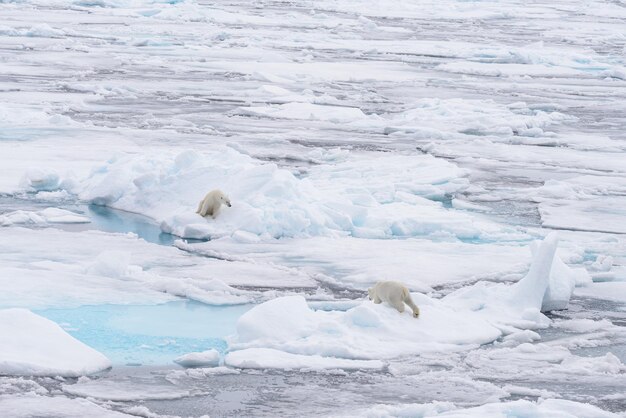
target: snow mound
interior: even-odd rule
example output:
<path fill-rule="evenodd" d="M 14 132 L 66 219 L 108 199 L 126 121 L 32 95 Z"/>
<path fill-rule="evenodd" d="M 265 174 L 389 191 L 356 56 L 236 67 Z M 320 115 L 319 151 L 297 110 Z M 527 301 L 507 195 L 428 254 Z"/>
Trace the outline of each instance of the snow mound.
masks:
<path fill-rule="evenodd" d="M 24 309 L 6 309 L 0 311 L 0 335 L 11 337 L 0 339 L 0 374 L 19 375 L 54 376 L 64 376 L 73 377 L 95 373 L 111 367 L 111 363 L 105 356 L 67 334 L 60 326 L 53 322 Z"/>
<path fill-rule="evenodd" d="M 514 285 L 480 283 L 459 290 L 439 300 L 417 293 L 412 294 L 413 299 L 420 308 L 421 316 L 416 320 L 407 309 L 402 315 L 389 306 L 365 301 L 346 311 L 313 311 L 302 296 L 291 296 L 274 299 L 257 306 L 241 316 L 237 324 L 237 334 L 232 340 L 230 358 L 236 358 L 239 364 L 255 364 L 257 352 L 252 348 L 265 348 L 279 350 L 292 354 L 357 359 L 382 359 L 428 352 L 458 351 L 491 342 L 505 334 L 511 334 L 523 330 L 549 326 L 549 320 L 540 311 L 549 282 L 558 240 L 556 234 L 552 233 L 541 244 L 537 250 L 529 272 L 524 278 Z"/>
<path fill-rule="evenodd" d="M 218 366 L 220 361 L 220 355 L 218 351 L 213 349 L 207 351 L 190 353 L 180 356 L 173 361 L 183 367 L 211 367 Z"/>
<path fill-rule="evenodd" d="M 312 169 L 309 178 L 299 178 L 273 164 L 263 163 L 226 146 L 202 154 L 193 151 L 114 158 L 95 170 L 80 186 L 79 197 L 89 202 L 147 215 L 160 222 L 163 231 L 187 238 L 213 238 L 229 236 L 270 238 L 349 235 L 370 238 L 386 238 L 446 234 L 469 239 L 500 232 L 501 227 L 468 214 L 446 209 L 440 200 L 467 187 L 466 172 L 452 164 L 426 155 L 396 155 L 356 158 L 348 162 L 341 162 L 323 170 Z M 230 196 L 233 206 L 222 210 L 215 220 L 202 218 L 195 213 L 198 203 L 207 191 L 217 188 L 223 190 Z"/>

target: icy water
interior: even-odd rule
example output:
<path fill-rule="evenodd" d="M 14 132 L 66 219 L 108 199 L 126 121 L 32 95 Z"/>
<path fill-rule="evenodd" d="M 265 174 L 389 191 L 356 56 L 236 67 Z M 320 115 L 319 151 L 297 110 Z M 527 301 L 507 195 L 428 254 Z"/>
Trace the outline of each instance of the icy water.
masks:
<path fill-rule="evenodd" d="M 107 232 L 132 233 L 149 242 L 162 245 L 172 245 L 177 237 L 171 234 L 163 232 L 158 225 L 151 219 L 141 215 L 117 210 L 104 206 L 80 204 L 72 202 L 53 202 L 38 200 L 27 195 L 16 198 L 9 196 L 0 196 L 0 214 L 18 210 L 36 211 L 54 206 L 87 216 L 90 221 L 89 223 L 69 224 L 57 224 L 56 227 L 64 230 L 76 232 L 95 229 Z"/>

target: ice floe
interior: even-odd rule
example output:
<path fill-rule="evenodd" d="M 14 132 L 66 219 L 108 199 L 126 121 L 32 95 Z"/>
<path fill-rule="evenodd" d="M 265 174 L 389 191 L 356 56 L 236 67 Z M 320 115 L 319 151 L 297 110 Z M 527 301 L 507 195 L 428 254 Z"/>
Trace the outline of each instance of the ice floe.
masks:
<path fill-rule="evenodd" d="M 33 309 L 60 307 L 73 307 L 91 304 L 133 304 L 146 305 L 171 301 L 184 297 L 215 305 L 247 303 L 276 295 L 237 289 L 230 285 L 255 286 L 299 287 L 308 288 L 317 286 L 315 281 L 307 275 L 287 268 L 243 261 L 230 261 L 213 258 L 196 257 L 175 248 L 149 243 L 132 234 L 105 233 L 100 231 L 68 232 L 55 229 L 30 229 L 13 227 L 3 229 L 0 235 L 0 285 L 4 289 L 0 296 L 0 307 L 22 307 Z"/>
<path fill-rule="evenodd" d="M 467 187 L 464 171 L 449 163 L 424 155 L 376 157 L 376 161 L 363 157 L 335 164 L 329 169 L 313 169 L 307 178 L 298 178 L 288 171 L 273 164 L 263 163 L 224 146 L 212 152 L 199 153 L 195 151 L 114 158 L 93 172 L 91 176 L 74 189 L 83 200 L 149 216 L 158 221 L 164 231 L 188 238 L 213 238 L 244 233 L 256 234 L 262 238 L 273 238 L 307 236 L 353 236 L 371 238 L 385 238 L 448 234 L 464 239 L 485 238 L 510 235 L 516 232 L 475 216 L 446 209 L 440 200 Z M 216 219 L 204 219 L 194 212 L 205 191 L 220 187 L 230 196 L 233 206 L 222 211 Z"/>
<path fill-rule="evenodd" d="M 355 370 L 381 370 L 385 367 L 385 363 L 379 360 L 364 360 L 329 357 L 325 357 L 318 355 L 306 355 L 296 354 L 269 348 L 251 348 L 232 352 L 226 355 L 225 360 L 225 365 L 242 369 L 271 369 L 294 370 L 317 370 L 332 369 Z"/>
<path fill-rule="evenodd" d="M 480 283 L 462 288 L 439 300 L 434 299 L 422 294 L 412 293 L 413 300 L 420 308 L 420 318 L 415 320 L 409 312 L 401 314 L 392 308 L 367 301 L 345 311 L 313 311 L 302 296 L 281 297 L 261 304 L 242 315 L 237 324 L 237 334 L 231 342 L 230 346 L 240 362 L 255 358 L 254 348 L 266 348 L 279 350 L 292 354 L 355 359 L 383 359 L 435 351 L 439 352 L 463 350 L 493 341 L 502 336 L 521 330 L 547 327 L 551 321 L 540 312 L 549 286 L 558 240 L 554 232 L 542 242 L 536 252 L 530 269 L 524 278 L 512 285 Z"/>
<path fill-rule="evenodd" d="M 174 358 L 174 362 L 184 367 L 209 367 L 218 366 L 220 361 L 220 355 L 218 351 L 213 349 L 207 351 L 188 353 L 175 359 Z"/>
<path fill-rule="evenodd" d="M 72 377 L 96 373 L 110 367 L 111 363 L 105 356 L 72 337 L 57 324 L 49 320 L 24 309 L 2 309 L 0 313 L 0 335 L 4 335 L 0 342 L 0 374 L 46 376 L 67 376 Z"/>
<path fill-rule="evenodd" d="M 0 215 L 0 226 L 23 225 L 21 224 L 43 226 L 50 224 L 64 224 L 85 223 L 89 223 L 90 219 L 83 215 L 77 213 L 62 209 L 52 207 L 37 211 L 29 211 L 19 210 L 6 213 Z"/>

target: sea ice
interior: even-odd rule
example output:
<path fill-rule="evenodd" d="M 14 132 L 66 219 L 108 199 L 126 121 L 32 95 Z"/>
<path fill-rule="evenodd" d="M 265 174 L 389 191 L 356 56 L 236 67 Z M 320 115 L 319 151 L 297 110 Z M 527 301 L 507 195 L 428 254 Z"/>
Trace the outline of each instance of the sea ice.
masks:
<path fill-rule="evenodd" d="M 218 351 L 214 349 L 201 352 L 195 352 L 186 354 L 174 359 L 174 362 L 178 364 L 183 367 L 211 367 L 218 366 L 220 361 L 220 355 Z"/>
<path fill-rule="evenodd" d="M 6 213 L 0 215 L 0 226 L 7 226 L 24 224 L 29 225 L 46 226 L 49 224 L 62 224 L 85 223 L 89 223 L 90 219 L 87 217 L 67 210 L 51 207 L 38 211 L 29 211 L 19 210 Z"/>
<path fill-rule="evenodd" d="M 488 403 L 482 406 L 466 408 L 458 408 L 453 404 L 445 402 L 437 402 L 430 404 L 384 405 L 375 406 L 367 410 L 361 411 L 357 415 L 347 414 L 342 416 L 360 416 L 381 418 L 385 417 L 416 417 L 469 418 L 473 417 L 480 418 L 522 417 L 543 418 L 619 418 L 620 415 L 605 411 L 595 406 L 589 404 L 559 399 L 542 399 L 536 402 L 522 400 L 498 403 Z"/>
<path fill-rule="evenodd" d="M 43 396 L 31 393 L 20 395 L 4 395 L 0 396 L 0 415 L 4 417 L 19 418 L 26 418 L 50 416 L 50 412 L 54 412 L 55 416 L 66 418 L 83 418 L 87 417 L 110 418 L 128 418 L 136 416 L 122 413 L 110 410 L 89 400 L 80 398 L 70 398 L 62 396 Z"/>
<path fill-rule="evenodd" d="M 367 301 L 345 311 L 313 311 L 302 296 L 282 297 L 260 304 L 242 315 L 237 324 L 237 333 L 230 343 L 231 354 L 247 349 L 269 348 L 300 355 L 316 355 L 352 359 L 382 359 L 435 351 L 458 351 L 490 342 L 517 330 L 546 327 L 550 320 L 540 312 L 549 283 L 558 241 L 555 232 L 544 239 L 536 251 L 529 271 L 525 277 L 513 285 L 479 283 L 459 290 L 438 301 L 425 295 L 413 293 L 412 298 L 420 308 L 420 319 L 414 319 L 408 310 L 402 314 L 384 304 L 377 305 Z M 253 361 L 255 350 L 237 353 L 238 362 Z"/>
<path fill-rule="evenodd" d="M 263 263 L 220 260 L 215 258 L 197 257 L 172 247 L 149 243 L 132 234 L 107 233 L 99 231 L 67 232 L 51 228 L 36 230 L 17 227 L 3 229 L 0 235 L 0 285 L 4 291 L 0 293 L 0 307 L 22 307 L 33 309 L 59 307 L 64 308 L 92 304 L 153 304 L 171 301 L 184 297 L 215 305 L 242 304 L 266 298 L 262 291 L 257 292 L 238 289 L 229 285 L 257 286 L 296 287 L 310 288 L 318 286 L 312 278 L 300 272 Z"/>
<path fill-rule="evenodd" d="M 24 309 L 5 309 L 0 311 L 0 333 L 3 337 L 0 341 L 0 373 L 12 375 L 61 376 L 73 377 L 95 373 L 111 367 L 111 363 L 105 356 L 67 334 L 60 326 L 53 322 Z"/>
<path fill-rule="evenodd" d="M 271 369 L 294 370 L 316 370 L 333 369 L 356 370 L 381 370 L 385 367 L 385 363 L 379 360 L 363 360 L 332 357 L 325 357 L 318 355 L 306 355 L 296 354 L 269 348 L 251 348 L 232 352 L 226 355 L 225 362 L 228 366 L 244 369 Z"/>

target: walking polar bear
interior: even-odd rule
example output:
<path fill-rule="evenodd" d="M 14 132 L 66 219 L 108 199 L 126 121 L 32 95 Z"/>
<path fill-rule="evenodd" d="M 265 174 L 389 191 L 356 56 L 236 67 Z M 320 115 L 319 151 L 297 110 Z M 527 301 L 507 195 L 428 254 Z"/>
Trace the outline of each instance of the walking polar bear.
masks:
<path fill-rule="evenodd" d="M 206 194 L 206 195 L 202 201 L 200 201 L 198 208 L 196 212 L 197 213 L 204 217 L 208 215 L 215 219 L 219 211 L 222 204 L 231 207 L 231 203 L 229 198 L 221 190 L 215 189 Z"/>
<path fill-rule="evenodd" d="M 380 304 L 381 302 L 385 302 L 397 309 L 400 313 L 404 312 L 405 307 L 404 306 L 405 303 L 412 309 L 413 317 L 418 318 L 420 313 L 419 309 L 412 300 L 408 288 L 403 283 L 395 281 L 382 281 L 377 283 L 371 288 L 368 289 L 369 299 L 373 301 L 376 304 Z"/>

